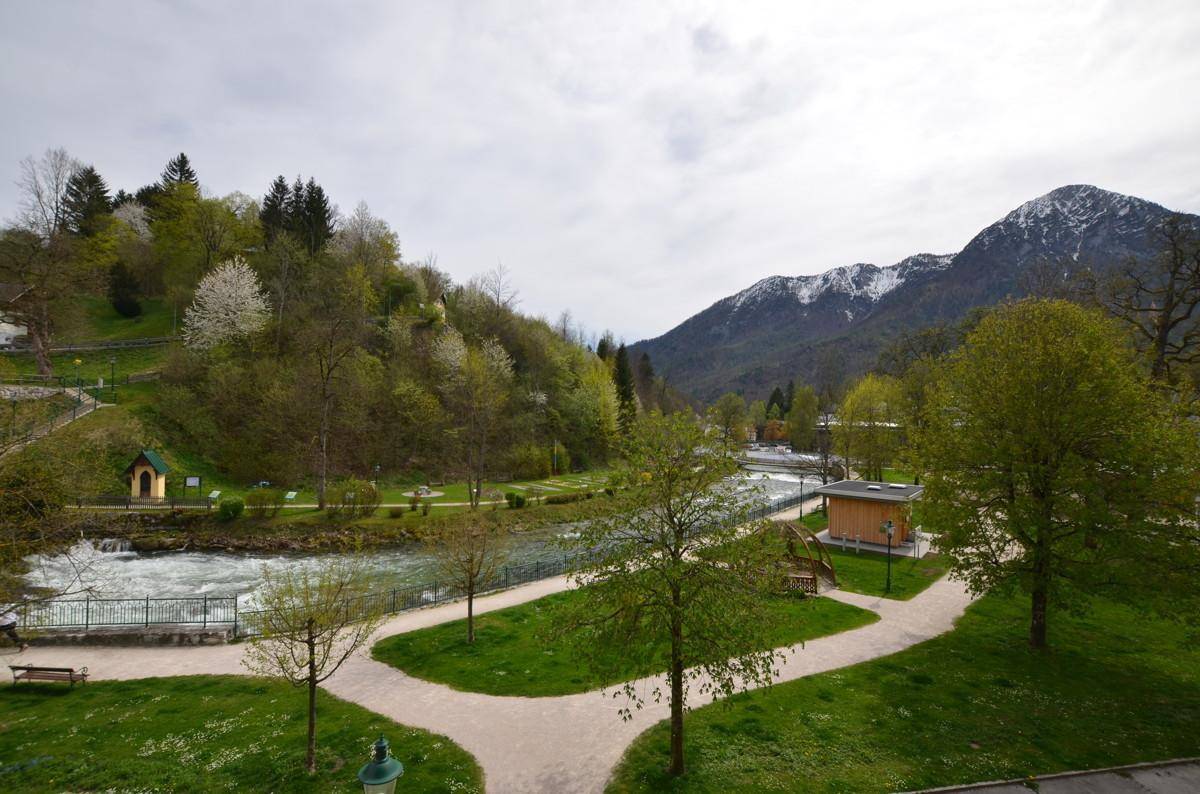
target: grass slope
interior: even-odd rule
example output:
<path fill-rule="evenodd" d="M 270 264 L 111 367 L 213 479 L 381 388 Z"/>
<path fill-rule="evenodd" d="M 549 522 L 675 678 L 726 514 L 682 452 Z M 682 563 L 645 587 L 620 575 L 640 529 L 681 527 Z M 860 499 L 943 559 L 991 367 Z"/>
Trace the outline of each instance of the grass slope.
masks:
<path fill-rule="evenodd" d="M 1028 600 L 990 596 L 972 606 L 953 632 L 883 659 L 788 683 L 693 711 L 687 718 L 688 774 L 672 782 L 663 773 L 668 757 L 668 731 L 665 722 L 652 727 L 631 746 L 609 785 L 609 792 L 745 792 L 800 790 L 818 792 L 878 792 L 911 789 L 1200 755 L 1200 649 L 1185 646 L 1182 628 L 1105 602 L 1085 617 L 1052 614 L 1052 650 L 1042 654 L 1026 647 Z"/>
<path fill-rule="evenodd" d="M 586 667 L 563 646 L 545 639 L 555 609 L 580 598 L 578 591 L 569 591 L 476 617 L 476 643 L 467 645 L 465 619 L 387 638 L 373 646 L 373 657 L 417 677 L 449 685 L 456 689 L 495 695 L 552 696 L 588 691 L 606 684 L 589 678 Z M 767 647 L 782 647 L 868 624 L 878 619 L 874 613 L 827 599 L 804 599 L 797 596 L 779 596 L 769 606 L 775 620 Z M 659 671 L 628 667 L 624 678 L 631 679 Z"/>
<path fill-rule="evenodd" d="M 363 791 L 354 775 L 369 756 L 369 746 L 382 732 L 390 741 L 394 755 L 404 764 L 404 792 L 482 791 L 482 773 L 472 756 L 445 737 L 405 726 L 320 691 L 318 706 L 318 773 L 310 778 L 304 771 L 306 692 L 286 684 L 236 676 L 191 676 L 122 682 L 101 682 L 71 689 L 61 685 L 4 686 L 0 691 L 0 790 L 29 792 L 88 791 Z"/>

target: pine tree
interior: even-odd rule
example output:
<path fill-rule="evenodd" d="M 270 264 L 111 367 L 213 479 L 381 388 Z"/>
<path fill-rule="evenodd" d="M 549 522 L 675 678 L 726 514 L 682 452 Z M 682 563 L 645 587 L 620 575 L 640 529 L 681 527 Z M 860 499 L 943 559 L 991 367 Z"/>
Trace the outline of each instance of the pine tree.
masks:
<path fill-rule="evenodd" d="M 615 351 L 613 335 L 611 331 L 606 330 L 599 341 L 596 348 L 596 355 L 607 362 L 611 359 Z"/>
<path fill-rule="evenodd" d="M 790 379 L 784 392 L 784 402 L 782 406 L 783 412 L 786 415 L 791 409 L 794 399 L 796 386 L 795 385 L 795 381 Z"/>
<path fill-rule="evenodd" d="M 108 297 L 111 304 L 116 311 L 124 317 L 129 318 L 135 317 L 141 314 L 141 307 L 138 299 L 139 285 L 134 275 L 122 261 L 118 260 L 112 266 L 109 274 Z"/>
<path fill-rule="evenodd" d="M 168 188 L 173 185 L 188 183 L 198 188 L 199 184 L 197 176 L 186 154 L 182 153 L 169 160 L 161 175 L 160 182 L 163 188 Z"/>
<path fill-rule="evenodd" d="M 123 204 L 135 201 L 135 197 L 123 189 L 119 189 L 113 197 L 111 204 L 114 209 Z"/>
<path fill-rule="evenodd" d="M 785 398 L 783 392 L 779 387 L 775 387 L 770 396 L 767 402 L 768 412 L 772 408 L 778 408 L 778 412 L 775 418 L 783 414 Z"/>
<path fill-rule="evenodd" d="M 112 208 L 107 186 L 103 179 L 93 166 L 88 165 L 76 170 L 68 181 L 64 197 L 64 204 L 68 228 L 78 235 L 90 236 L 99 231 L 101 218 L 110 213 Z"/>
<path fill-rule="evenodd" d="M 263 199 L 259 215 L 266 241 L 268 247 L 279 232 L 284 231 L 288 228 L 288 219 L 291 194 L 286 179 L 281 175 L 276 177 Z"/>
<path fill-rule="evenodd" d="M 138 203 L 148 210 L 152 209 L 163 192 L 162 187 L 156 183 L 140 187 L 135 193 L 134 198 Z"/>
<path fill-rule="evenodd" d="M 617 349 L 615 356 L 615 363 L 613 376 L 619 404 L 619 422 L 622 432 L 627 434 L 631 429 L 636 419 L 636 400 L 635 387 L 632 370 L 629 361 L 626 346 L 622 343 Z"/>
<path fill-rule="evenodd" d="M 311 176 L 305 187 L 303 204 L 305 233 L 304 240 L 312 256 L 323 249 L 327 241 L 332 237 L 334 230 L 334 215 L 333 210 L 322 187 Z"/>
<path fill-rule="evenodd" d="M 290 191 L 286 205 L 286 227 L 299 239 L 304 239 L 305 234 L 305 194 L 304 183 L 298 174 Z"/>

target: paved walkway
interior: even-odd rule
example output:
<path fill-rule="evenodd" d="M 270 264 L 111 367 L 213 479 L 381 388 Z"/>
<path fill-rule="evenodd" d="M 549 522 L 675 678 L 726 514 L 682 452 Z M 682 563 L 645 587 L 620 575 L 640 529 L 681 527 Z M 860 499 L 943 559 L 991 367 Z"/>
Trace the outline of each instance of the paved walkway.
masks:
<path fill-rule="evenodd" d="M 1016 780 L 947 787 L 924 790 L 929 794 L 936 791 L 940 794 L 969 792 L 973 794 L 1028 794 L 1031 790 L 1045 794 L 1153 794 L 1186 794 L 1200 790 L 1200 759 L 1183 759 L 1175 761 L 1139 764 L 1100 770 L 1072 772 Z"/>
<path fill-rule="evenodd" d="M 616 763 L 636 736 L 669 714 L 667 704 L 650 702 L 628 722 L 622 722 L 616 710 L 625 700 L 598 692 L 547 698 L 500 697 L 463 692 L 415 678 L 373 660 L 367 650 L 350 659 L 324 686 L 328 691 L 400 722 L 445 734 L 474 755 L 484 770 L 489 792 L 601 792 Z M 834 590 L 825 596 L 877 612 L 881 618 L 876 623 L 787 649 L 778 680 L 786 681 L 888 655 L 949 630 L 971 600 L 961 584 L 943 578 L 910 601 L 895 601 Z M 38 647 L 14 657 L 21 663 L 87 667 L 95 680 L 198 674 L 245 674 L 241 664 L 243 645 L 189 648 Z M 465 617 L 465 603 L 457 602 L 398 615 L 384 623 L 373 640 Z M 565 577 L 556 577 L 477 599 L 476 614 L 526 602 L 568 588 Z M 637 685 L 647 693 L 655 681 L 648 678 Z M 699 705 L 712 699 L 694 694 L 690 702 Z"/>

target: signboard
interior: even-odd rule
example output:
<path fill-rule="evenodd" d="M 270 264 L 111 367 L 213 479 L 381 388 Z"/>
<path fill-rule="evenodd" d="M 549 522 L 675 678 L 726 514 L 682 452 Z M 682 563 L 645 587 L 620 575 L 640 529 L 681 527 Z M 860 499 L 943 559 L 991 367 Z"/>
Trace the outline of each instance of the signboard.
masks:
<path fill-rule="evenodd" d="M 192 487 L 201 488 L 201 476 L 186 476 L 185 481 L 185 487 Z"/>
<path fill-rule="evenodd" d="M 284 499 L 287 501 L 293 501 L 297 498 L 297 491 L 288 491 L 285 495 Z"/>
<path fill-rule="evenodd" d="M 208 498 L 214 500 L 219 499 L 221 492 L 220 490 L 215 490 L 210 493 Z"/>

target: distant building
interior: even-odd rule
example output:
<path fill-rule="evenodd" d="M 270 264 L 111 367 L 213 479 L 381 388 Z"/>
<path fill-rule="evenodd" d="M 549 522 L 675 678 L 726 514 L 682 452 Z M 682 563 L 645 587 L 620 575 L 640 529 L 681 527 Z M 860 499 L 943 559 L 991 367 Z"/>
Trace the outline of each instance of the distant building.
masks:
<path fill-rule="evenodd" d="M 144 498 L 163 499 L 166 495 L 166 478 L 169 468 L 158 454 L 152 450 L 142 450 L 139 454 L 124 472 L 130 477 L 130 493 L 132 498 Z"/>
<path fill-rule="evenodd" d="M 894 528 L 893 546 L 908 539 L 911 529 L 911 503 L 921 497 L 923 486 L 908 484 L 894 484 L 855 480 L 844 480 L 816 488 L 814 493 L 826 496 L 830 538 L 856 540 L 886 546 L 888 542 L 885 527 L 886 522 L 892 520 Z"/>

